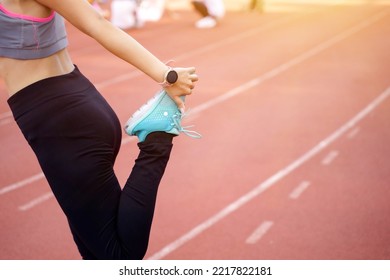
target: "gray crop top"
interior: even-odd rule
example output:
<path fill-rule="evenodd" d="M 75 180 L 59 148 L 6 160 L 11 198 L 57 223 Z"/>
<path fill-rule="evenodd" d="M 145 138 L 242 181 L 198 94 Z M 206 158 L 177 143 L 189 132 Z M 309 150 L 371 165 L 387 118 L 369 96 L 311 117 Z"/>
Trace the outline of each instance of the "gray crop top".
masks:
<path fill-rule="evenodd" d="M 17 59 L 34 59 L 46 57 L 51 55 L 66 47 L 68 44 L 64 21 L 60 15 L 54 12 L 48 18 L 39 18 L 31 16 L 18 14 L 9 11 L 0 4 L 0 57 L 5 57 Z"/>

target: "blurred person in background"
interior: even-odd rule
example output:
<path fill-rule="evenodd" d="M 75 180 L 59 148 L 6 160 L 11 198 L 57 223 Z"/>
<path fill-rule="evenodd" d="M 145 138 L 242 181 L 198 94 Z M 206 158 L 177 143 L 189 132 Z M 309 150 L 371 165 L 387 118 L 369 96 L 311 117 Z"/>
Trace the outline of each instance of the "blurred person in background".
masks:
<path fill-rule="evenodd" d="M 145 22 L 152 21 L 156 21 L 160 20 L 164 12 L 165 4 L 165 0 L 113 0 L 111 3 L 111 22 L 116 26 L 122 29 L 139 28 L 144 26 Z"/>
<path fill-rule="evenodd" d="M 260 13 L 264 12 L 264 0 L 251 0 L 250 5 L 250 10 L 255 11 L 259 11 Z"/>
<path fill-rule="evenodd" d="M 112 0 L 111 5 L 111 17 L 110 22 L 117 27 L 122 29 L 139 28 L 143 26 L 144 24 L 139 15 L 139 6 L 142 0 Z"/>
<path fill-rule="evenodd" d="M 195 10 L 203 17 L 195 23 L 195 26 L 202 29 L 207 28 L 212 28 L 216 26 L 218 22 L 225 14 L 225 8 L 223 0 L 196 0 L 191 2 Z"/>

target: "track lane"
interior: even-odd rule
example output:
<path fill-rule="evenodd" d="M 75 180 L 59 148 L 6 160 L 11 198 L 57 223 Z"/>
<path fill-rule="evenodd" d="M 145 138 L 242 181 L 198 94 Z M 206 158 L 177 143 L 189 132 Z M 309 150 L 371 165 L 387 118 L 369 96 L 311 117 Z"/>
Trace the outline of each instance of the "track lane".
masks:
<path fill-rule="evenodd" d="M 389 141 L 387 128 L 384 138 L 378 131 L 382 130 L 388 116 L 390 100 L 388 99 L 374 111 L 359 123 L 361 132 L 351 140 L 349 136 L 355 127 L 350 129 L 328 147 L 261 194 L 209 228 L 169 254 L 165 257 L 169 259 L 317 259 L 388 259 L 387 243 L 388 218 L 383 214 L 390 210 L 386 202 L 390 194 L 387 187 L 388 168 L 377 155 L 389 149 L 381 148 Z M 251 246 L 244 243 L 259 224 L 272 221 L 273 225 L 263 239 Z M 292 200 L 289 195 L 303 182 L 310 182 L 310 184 L 297 200 Z M 321 162 L 334 150 L 339 151 L 339 156 L 326 166 Z M 379 126 L 381 130 L 373 129 L 376 135 L 364 134 L 365 128 Z M 369 135 L 370 141 L 357 141 L 363 137 Z M 246 177 L 253 173 L 251 168 L 248 173 L 237 175 Z M 231 180 L 231 185 L 242 186 L 238 182 Z M 217 195 L 219 202 L 225 194 L 221 193 Z M 206 200 L 201 208 L 208 207 Z M 264 170 L 259 168 L 256 172 L 260 173 Z M 351 146 L 354 141 L 359 143 Z M 229 179 L 235 176 L 230 175 Z"/>
<path fill-rule="evenodd" d="M 300 139 L 302 138 L 297 138 L 297 135 L 303 135 L 298 132 L 297 133 L 297 129 L 306 129 L 306 130 L 305 134 L 309 136 L 314 136 L 318 137 L 318 135 L 325 135 L 319 130 L 318 126 L 319 122 L 325 129 L 325 127 L 332 127 L 328 125 L 333 125 L 339 123 L 339 120 L 344 118 L 345 120 L 345 113 L 351 113 L 351 108 L 357 105 L 361 106 L 365 104 L 365 98 L 372 98 L 373 95 L 378 93 L 374 91 L 372 91 L 372 85 L 370 86 L 371 88 L 369 92 L 368 93 L 370 94 L 364 94 L 360 100 L 360 97 L 357 101 L 351 102 L 352 99 L 350 98 L 345 101 L 348 103 L 340 103 L 336 105 L 338 106 L 333 106 L 328 109 L 323 107 L 324 104 L 323 101 L 319 100 L 318 101 L 318 96 L 314 97 L 312 97 L 313 100 L 306 101 L 303 99 L 309 97 L 310 99 L 310 92 L 314 92 L 317 93 L 318 91 L 318 82 L 321 82 L 321 78 L 322 77 L 318 78 L 318 75 L 313 74 L 316 72 L 311 72 L 313 77 L 317 76 L 317 84 L 314 84 L 313 88 L 303 89 L 302 91 L 302 83 L 300 83 L 301 87 L 301 88 L 297 89 L 297 93 L 296 91 L 291 92 L 291 89 L 295 87 L 289 87 L 287 82 L 286 84 L 288 85 L 284 88 L 285 91 L 283 95 L 283 90 L 280 91 L 281 95 L 285 97 L 282 98 L 281 99 L 279 95 L 279 102 L 275 101 L 273 105 L 274 105 L 272 108 L 271 103 L 269 107 L 265 106 L 263 106 L 259 107 L 258 110 L 264 112 L 264 115 L 260 115 L 260 117 L 256 118 L 253 116 L 245 118 L 245 128 L 246 127 L 256 128 L 256 124 L 252 122 L 252 123 L 247 119 L 255 119 L 260 120 L 258 123 L 257 127 L 262 127 L 261 131 L 267 136 L 271 135 L 278 136 L 282 136 L 283 137 L 285 135 L 272 134 L 273 130 L 279 125 L 276 125 L 284 122 L 282 121 L 280 122 L 267 119 L 267 115 L 270 115 L 272 111 L 276 112 L 281 113 L 289 111 L 288 109 L 290 108 L 290 112 L 292 107 L 294 110 L 302 109 L 307 110 L 308 107 L 313 107 L 312 110 L 306 111 L 306 115 L 306 119 L 302 119 L 302 123 L 300 123 L 300 125 L 304 124 L 304 127 L 294 126 L 294 123 L 291 122 L 291 117 L 295 117 L 293 116 L 289 116 L 287 112 L 287 115 L 285 120 L 283 121 L 289 125 L 289 127 L 282 127 L 278 129 L 282 130 L 284 129 L 287 131 L 291 132 L 293 136 L 287 137 L 284 138 L 284 141 L 277 141 L 282 145 L 275 148 L 267 148 L 270 146 L 264 146 L 262 142 L 262 139 L 255 139 L 257 140 L 260 147 L 265 150 L 270 151 L 269 155 L 264 158 L 267 158 L 273 160 L 273 162 L 278 161 L 279 160 L 272 157 L 272 152 L 279 151 L 277 155 L 281 154 L 283 158 L 288 158 L 289 153 L 291 153 L 291 149 L 297 148 L 295 147 L 290 147 L 294 145 L 295 144 L 286 143 L 287 139 L 297 139 L 302 140 Z M 211 121 L 208 122 L 209 127 L 213 127 L 217 134 L 222 132 L 221 131 L 229 130 L 232 131 L 236 131 L 240 134 L 240 139 L 250 139 L 251 135 L 251 133 L 257 133 L 252 130 L 241 131 L 237 126 L 236 124 L 232 124 L 235 125 L 233 127 L 231 122 L 227 123 L 229 124 L 224 123 L 223 119 L 226 119 L 226 115 L 229 116 L 233 116 L 235 117 L 239 114 L 235 114 L 225 109 L 227 108 L 227 107 L 225 103 L 220 106 L 224 108 L 219 108 L 219 112 L 224 110 L 224 115 L 219 118 L 214 115 L 208 115 L 208 118 L 211 119 L 217 118 L 216 123 L 219 123 L 215 124 Z M 228 178 L 229 183 L 225 183 L 225 185 L 230 185 L 234 185 L 242 187 L 243 184 L 234 180 L 232 180 L 232 176 L 234 176 L 230 173 L 234 171 L 235 166 L 244 166 L 245 163 L 237 162 L 229 167 L 225 168 L 225 166 L 220 163 L 228 158 L 222 156 L 222 159 L 219 161 L 218 170 L 225 170 L 223 169 L 231 170 L 229 172 L 229 180 Z M 171 258 L 183 258 L 183 256 L 187 257 L 191 256 L 190 258 L 196 258 L 196 256 L 194 257 L 193 250 L 198 250 L 202 252 L 202 253 L 207 259 L 207 253 L 204 249 L 203 251 L 200 249 L 203 248 L 211 244 L 212 242 L 213 241 L 209 241 L 204 243 L 203 247 L 199 244 L 194 245 L 191 247 L 191 254 L 188 250 L 182 255 L 174 254 L 168 257 Z M 223 139 L 223 137 L 219 137 L 214 133 L 213 132 L 212 137 L 216 139 L 214 145 L 210 144 L 211 146 L 210 150 L 219 149 L 218 145 L 218 141 L 219 143 L 223 142 L 224 144 L 225 151 L 233 151 L 234 147 L 234 145 L 229 145 L 231 140 L 232 139 Z M 343 94 L 338 92 L 332 94 L 332 93 L 327 90 L 325 92 L 324 89 L 321 95 L 323 100 L 326 100 L 322 97 L 327 97 L 329 105 L 334 104 L 333 99 L 337 100 L 341 99 L 340 98 L 339 94 Z M 284 101 L 291 96 L 291 93 L 298 94 L 298 90 L 301 95 L 303 90 L 303 94 L 306 94 L 304 98 L 302 98 L 298 101 L 299 103 L 293 104 L 289 104 L 288 102 Z M 246 104 L 240 104 L 239 100 L 235 99 L 234 101 L 237 102 L 237 103 L 229 107 L 229 109 L 233 106 L 238 106 L 236 107 L 245 108 L 248 112 L 253 112 L 257 109 L 253 108 L 249 108 L 249 105 L 245 103 Z M 263 158 L 261 157 L 265 155 L 260 155 L 256 156 L 252 154 L 254 154 L 254 149 L 256 148 L 251 149 L 249 148 L 247 149 L 251 152 L 245 154 L 244 158 L 248 161 L 252 158 Z M 377 64 L 378 68 L 379 68 L 376 72 L 374 69 L 373 73 L 382 73 L 382 72 L 386 73 L 385 69 L 380 69 L 384 66 L 389 66 L 385 64 L 387 63 L 381 63 Z M 347 66 L 347 72 L 350 71 L 355 72 L 350 79 L 353 79 L 355 75 L 356 77 L 361 78 L 362 72 L 361 74 L 358 68 L 357 71 L 354 71 Z M 376 79 L 374 78 L 373 80 L 377 81 L 379 85 L 382 84 L 382 85 L 387 84 L 387 80 L 382 77 L 377 77 Z M 314 120 L 312 117 L 318 115 L 318 114 L 322 114 L 324 119 L 320 122 Z M 248 176 L 254 172 L 256 172 L 256 170 L 252 170 L 248 163 L 245 164 L 247 165 L 246 169 L 248 169 L 246 173 Z M 334 67 L 336 67 L 333 77 L 338 77 L 343 73 L 337 73 L 337 67 L 338 69 L 337 61 L 335 61 L 336 63 L 334 63 Z M 327 60 L 325 59 L 318 59 L 318 58 L 314 60 L 313 64 L 317 65 L 318 64 L 322 63 Z M 307 70 L 303 72 L 307 74 L 306 75 L 302 74 L 302 78 L 304 76 L 311 76 L 306 72 L 310 71 L 310 67 L 309 70 L 306 64 L 303 66 L 299 68 L 302 68 Z M 283 77 L 279 79 L 276 79 L 276 83 L 274 80 L 274 84 L 283 84 L 283 79 L 285 76 L 284 74 Z M 308 123 L 307 122 L 308 118 L 311 118 L 310 125 L 313 126 L 313 130 L 307 130 L 307 127 Z M 224 251 L 222 248 L 218 248 L 217 252 L 221 252 L 221 253 L 218 258 L 224 258 Z M 278 110 L 277 107 L 281 107 L 278 105 L 281 103 L 286 103 L 288 106 L 284 106 L 285 108 Z M 211 173 L 216 170 L 211 167 L 210 168 L 211 172 L 210 171 L 211 174 L 205 176 L 209 178 L 213 177 L 215 176 Z M 169 218 L 165 218 L 164 221 L 164 228 L 159 228 L 160 232 L 166 228 L 166 227 L 169 228 L 165 221 Z M 224 194 L 226 193 L 222 193 L 218 195 L 218 201 L 220 201 L 224 199 L 220 196 L 222 196 L 226 195 Z M 268 125 L 268 126 L 262 122 L 261 121 L 261 120 L 265 120 L 264 119 L 272 123 Z M 199 172 L 206 172 L 203 170 L 208 169 L 203 166 L 201 166 L 203 167 L 197 171 Z M 229 230 L 220 230 L 220 232 L 229 232 L 233 231 L 233 229 Z M 224 190 L 224 192 L 228 192 L 230 194 L 234 192 L 235 191 L 229 190 Z M 218 236 L 219 241 L 222 237 L 214 232 L 216 234 L 214 235 L 210 235 L 213 236 Z M 327 115 L 327 111 L 333 115 L 337 112 L 337 116 L 332 116 L 328 114 Z M 224 185 L 222 182 L 217 181 L 216 184 L 219 185 Z M 277 94 L 277 92 L 271 88 L 270 92 Z M 236 144 L 236 148 L 240 146 L 240 143 L 239 140 Z M 233 137 L 227 133 L 223 136 L 228 137 Z M 327 54 L 332 56 L 332 52 L 328 50 Z M 255 104 L 261 104 L 263 105 L 264 102 L 259 101 Z M 267 162 L 267 167 L 269 167 L 272 163 L 272 162 Z M 329 123 L 329 118 L 332 122 L 336 121 L 336 123 L 330 124 Z M 243 153 L 248 152 L 244 147 L 243 149 Z M 372 41 L 368 41 L 368 45 L 370 45 L 371 47 Z M 209 162 L 210 158 L 206 158 L 205 162 Z M 204 207 L 208 207 L 203 204 L 202 205 L 202 213 Z M 183 216 L 189 216 L 192 214 L 188 213 L 187 213 Z M 292 145 L 288 147 L 287 146 L 287 150 L 284 150 L 286 145 Z M 377 40 L 382 40 L 382 38 L 377 36 Z M 180 222 L 175 220 L 174 224 L 178 224 Z M 241 158 L 240 155 L 235 155 L 239 159 Z M 350 93 L 349 95 L 354 92 L 349 89 Z M 331 73 L 327 73 L 331 76 L 327 76 L 332 78 Z M 235 253 L 239 253 L 237 251 L 231 250 Z M 343 78 L 348 80 L 349 77 L 345 77 Z M 245 140 L 245 147 L 248 144 Z M 239 122 L 236 118 L 234 122 Z M 383 61 L 379 58 L 378 62 Z M 365 80 L 370 81 L 369 77 Z M 220 124 L 225 124 L 225 126 L 220 127 L 222 126 Z M 322 84 L 327 84 L 329 86 L 326 82 L 324 83 L 322 81 Z M 289 76 L 288 74 L 287 79 L 291 78 Z M 279 86 L 274 86 L 274 89 L 278 87 Z M 310 106 L 305 106 L 305 102 L 308 105 Z M 208 183 L 207 187 L 211 187 Z M 173 206 L 172 208 L 179 208 L 174 206 Z M 348 90 L 345 88 L 341 89 L 344 90 Z M 286 92 L 287 88 L 290 91 Z M 224 243 L 229 245 L 229 242 Z M 367 63 L 371 66 L 373 64 Z M 301 144 L 298 144 L 294 146 L 298 146 Z M 214 159 L 215 155 L 211 157 Z M 378 53 L 382 55 L 384 54 L 382 53 Z M 386 59 L 383 56 L 382 59 Z M 342 70 L 344 69 L 345 71 L 345 68 L 341 68 Z M 358 91 L 361 93 L 362 91 L 363 90 Z M 295 94 L 293 98 L 296 98 Z M 350 106 L 352 102 L 353 106 Z M 275 108 L 275 104 L 279 104 L 276 106 Z M 281 162 L 277 162 L 278 165 Z M 213 166 L 213 164 L 210 164 L 210 166 Z M 184 201 L 182 204 L 186 204 Z M 192 167 L 189 169 L 193 170 Z M 267 109 L 267 108 L 271 108 L 272 109 Z M 240 112 L 241 115 L 243 113 L 241 112 Z M 295 132 L 295 137 L 294 134 L 294 130 Z M 244 125 L 240 125 L 244 127 Z M 238 173 L 241 171 L 237 171 Z M 214 197 L 216 196 L 212 196 L 210 197 Z M 364 39 L 360 39 L 363 40 L 364 42 Z M 240 222 L 243 221 L 242 219 Z M 384 24 L 383 21 L 382 24 Z M 362 64 L 364 64 L 363 61 Z M 259 116 L 259 114 L 256 115 Z M 211 162 L 214 163 L 214 161 Z M 231 147 L 230 149 L 228 148 Z M 201 211 L 196 211 L 199 212 Z"/>
<path fill-rule="evenodd" d="M 157 212 L 167 216 L 156 216 L 153 232 L 157 232 L 152 238 L 151 251 L 173 239 L 180 233 L 190 229 L 193 224 L 201 223 L 204 218 L 217 211 L 221 205 L 225 205 L 234 198 L 243 193 L 244 189 L 223 190 L 227 193 L 223 197 L 219 196 L 222 187 L 227 185 L 224 174 L 215 174 L 216 166 L 223 168 L 220 161 L 221 155 L 227 155 L 226 151 L 237 147 L 237 140 L 229 133 L 230 123 L 226 123 L 226 114 L 237 115 L 244 119 L 248 118 L 253 121 L 252 127 L 259 125 L 254 113 L 258 108 L 251 110 L 246 106 L 248 102 L 256 104 L 258 94 L 256 92 L 249 97 L 235 103 L 229 103 L 229 110 L 225 110 L 227 104 L 224 104 L 222 113 L 209 110 L 204 114 L 198 116 L 194 121 L 199 131 L 206 132 L 205 139 L 200 142 L 191 142 L 187 139 L 178 138 L 173 156 L 172 162 L 162 183 L 162 189 Z M 196 60 L 202 74 L 202 80 L 199 84 L 199 92 L 204 92 L 208 94 L 193 95 L 191 99 L 191 106 L 199 104 L 230 89 L 234 86 L 248 80 L 248 76 L 254 77 L 298 54 L 309 46 L 318 43 L 314 40 L 302 46 L 292 40 L 287 43 L 296 45 L 295 53 L 290 50 L 282 50 L 275 52 L 281 56 L 271 55 L 276 46 L 280 46 L 287 36 L 282 41 L 283 29 L 274 27 L 262 33 L 262 42 L 279 42 L 272 49 L 272 44 L 263 44 L 259 50 L 253 42 L 253 36 L 248 38 L 244 42 L 228 44 L 207 52 L 207 58 L 203 53 L 193 57 L 184 57 L 181 62 L 191 63 Z M 145 97 L 132 94 L 128 97 L 128 80 L 102 89 L 103 92 L 117 110 L 121 119 L 126 119 L 128 112 L 142 104 Z M 97 49 L 93 55 L 83 57 L 84 53 L 80 51 L 80 57 L 75 57 L 81 65 L 97 84 L 118 73 L 124 73 L 121 64 L 117 65 L 115 61 L 108 62 L 107 66 L 114 67 L 114 71 L 104 75 L 104 71 L 97 72 L 93 69 L 100 65 L 90 62 L 104 56 L 104 50 Z M 117 165 L 118 175 L 123 181 L 126 176 L 131 163 L 131 158 L 136 152 L 134 145 L 124 145 Z M 242 71 L 234 72 L 235 77 L 228 71 L 229 67 L 220 68 L 221 62 L 227 58 L 222 53 L 222 49 L 226 49 L 231 53 L 226 65 L 231 65 L 230 69 L 236 65 L 237 59 L 250 67 L 252 74 L 246 74 Z M 242 166 L 249 161 L 257 164 L 259 158 L 272 158 L 272 151 L 261 153 L 259 157 L 251 153 L 251 143 L 238 158 Z M 261 52 L 269 54 L 262 62 L 248 60 L 244 55 L 235 60 L 233 54 L 240 50 L 244 53 Z M 137 92 L 143 90 L 154 91 L 154 86 L 145 78 L 137 79 L 132 83 L 131 92 Z M 269 174 L 284 164 L 296 154 L 290 156 L 286 150 L 286 159 L 280 159 L 270 164 L 266 162 L 261 166 Z M 66 248 L 73 245 L 69 238 L 64 238 L 63 250 L 64 254 L 53 258 L 78 258 L 71 251 L 68 256 Z M 355 23 L 359 17 L 373 13 L 375 9 L 362 11 L 358 9 L 353 9 L 356 13 L 349 13 L 348 16 L 353 15 L 350 23 Z M 236 28 L 233 32 L 238 32 L 258 22 L 247 23 L 240 20 L 240 24 L 235 23 Z M 206 193 L 208 197 L 218 197 L 219 201 L 215 205 L 202 203 Z M 66 224 L 60 219 L 50 225 L 50 230 L 60 227 L 66 232 Z M 149 37 L 141 31 L 139 36 L 145 36 L 148 44 L 155 47 L 160 40 Z M 251 176 L 245 182 L 248 188 L 258 182 L 258 176 Z M 173 51 L 168 44 L 166 49 L 162 47 L 160 51 L 165 57 L 170 57 Z M 212 151 L 206 161 L 202 153 L 206 144 Z M 236 185 L 240 183 L 240 177 L 234 174 L 228 184 Z M 260 119 L 270 121 L 266 116 L 273 112 L 273 108 L 269 106 Z M 52 220 L 52 215 L 62 215 L 55 212 L 53 213 L 43 213 L 42 219 Z M 54 199 L 43 206 L 36 209 L 31 213 L 53 206 Z M 287 89 L 279 86 L 275 86 L 267 89 L 270 93 L 277 89 L 281 92 Z M 236 112 L 233 108 L 240 106 L 249 109 L 245 112 Z M 253 130 L 248 130 L 242 138 L 249 139 L 253 134 Z M 210 33 L 203 38 L 213 35 L 212 39 L 222 39 L 216 36 L 222 32 Z M 301 89 L 299 85 L 299 79 L 290 78 L 298 81 L 294 93 L 298 94 Z M 295 30 L 300 30 L 307 22 L 303 19 Z M 43 253 L 48 258 L 54 255 L 50 251 L 45 254 L 41 251 L 37 251 L 41 257 Z M 338 8 L 340 18 L 346 11 L 351 12 L 351 10 Z M 183 221 L 183 217 L 191 217 L 191 224 L 187 221 Z M 222 31 L 223 35 L 229 34 L 227 26 Z M 28 252 L 23 257 L 35 256 L 33 252 Z M 193 207 L 188 207 L 190 201 L 198 203 Z M 177 213 L 177 209 L 181 209 L 181 213 L 173 217 L 172 213 Z M 234 14 L 232 19 L 237 21 L 241 18 Z M 58 240 L 58 236 L 53 235 L 50 240 Z M 125 108 L 121 105 L 127 102 L 131 104 Z M 202 205 L 202 211 L 197 210 L 197 205 Z M 181 258 L 189 258 L 194 255 L 185 255 Z M 272 102 L 272 98 L 267 97 L 265 101 Z M 19 216 L 22 223 L 26 216 Z M 259 171 L 254 169 L 253 174 L 258 175 Z M 218 138 L 217 133 L 222 134 L 223 138 Z M 210 187 L 210 180 L 216 185 Z M 166 31 L 170 30 L 167 26 L 163 26 Z M 212 63 L 215 67 L 207 67 Z M 291 133 L 296 128 L 292 126 Z M 181 173 L 182 178 L 175 173 Z M 324 13 L 324 20 L 328 14 Z M 192 44 L 199 44 L 198 40 Z M 382 77 L 376 79 L 381 82 Z M 207 169 L 211 170 L 215 172 L 207 172 Z M 371 85 L 376 88 L 380 85 Z M 194 171 L 188 174 L 187 170 Z M 251 172 L 249 167 L 246 172 Z M 299 102 L 293 106 L 299 106 Z M 330 33 L 336 32 L 340 30 L 335 30 Z M 229 29 L 234 24 L 230 24 Z M 240 124 L 236 124 L 239 128 Z M 191 145 L 191 149 L 187 148 Z"/>

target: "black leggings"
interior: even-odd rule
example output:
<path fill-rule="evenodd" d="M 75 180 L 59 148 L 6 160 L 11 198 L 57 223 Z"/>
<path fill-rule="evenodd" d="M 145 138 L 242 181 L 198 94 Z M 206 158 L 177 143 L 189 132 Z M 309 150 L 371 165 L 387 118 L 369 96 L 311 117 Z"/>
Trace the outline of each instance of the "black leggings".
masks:
<path fill-rule="evenodd" d="M 140 152 L 132 171 L 122 191 L 114 172 L 113 167 L 121 142 L 121 126 L 115 113 L 95 88 L 79 71 L 76 66 L 74 71 L 68 74 L 39 81 L 23 89 L 8 100 L 15 119 L 26 139 L 34 151 L 42 169 L 56 198 L 67 218 L 76 244 L 83 259 L 142 259 L 146 253 L 155 205 L 158 186 L 163 175 L 172 147 L 172 135 L 164 133 L 151 133 L 144 142 L 138 144 Z"/>

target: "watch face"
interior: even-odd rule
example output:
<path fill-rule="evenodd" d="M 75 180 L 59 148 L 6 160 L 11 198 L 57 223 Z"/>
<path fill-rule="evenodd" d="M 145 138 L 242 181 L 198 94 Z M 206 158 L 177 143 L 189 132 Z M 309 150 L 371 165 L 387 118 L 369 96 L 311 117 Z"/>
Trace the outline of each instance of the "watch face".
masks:
<path fill-rule="evenodd" d="M 169 70 L 167 77 L 166 76 L 166 81 L 171 84 L 173 84 L 177 81 L 178 77 L 178 75 L 176 71 L 172 70 L 170 72 Z"/>

